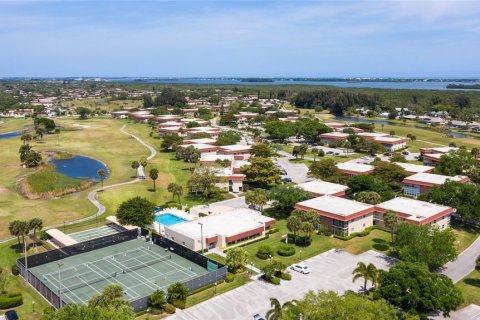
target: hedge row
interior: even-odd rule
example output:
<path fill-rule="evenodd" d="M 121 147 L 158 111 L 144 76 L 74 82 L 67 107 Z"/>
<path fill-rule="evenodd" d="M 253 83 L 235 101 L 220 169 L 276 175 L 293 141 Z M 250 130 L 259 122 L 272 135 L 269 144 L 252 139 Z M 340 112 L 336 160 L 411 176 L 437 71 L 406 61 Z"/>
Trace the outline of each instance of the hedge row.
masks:
<path fill-rule="evenodd" d="M 201 292 L 207 289 L 211 288 L 215 286 L 215 283 L 212 283 L 207 285 L 194 290 L 188 292 L 188 296 Z M 217 284 L 218 285 L 226 281 L 224 280 L 220 280 L 216 282 Z"/>
<path fill-rule="evenodd" d="M 23 304 L 23 298 L 21 293 L 19 292 L 13 292 L 11 293 L 1 294 L 0 297 L 0 309 L 6 309 L 13 308 L 19 306 Z"/>
<path fill-rule="evenodd" d="M 360 232 L 356 232 L 352 233 L 348 236 L 346 236 L 334 235 L 334 237 L 339 239 L 342 240 L 346 240 L 344 241 L 350 240 L 358 236 L 359 237 L 364 237 L 370 234 L 371 231 L 377 229 L 377 226 L 371 226 L 366 228 L 364 228 L 366 229 Z"/>

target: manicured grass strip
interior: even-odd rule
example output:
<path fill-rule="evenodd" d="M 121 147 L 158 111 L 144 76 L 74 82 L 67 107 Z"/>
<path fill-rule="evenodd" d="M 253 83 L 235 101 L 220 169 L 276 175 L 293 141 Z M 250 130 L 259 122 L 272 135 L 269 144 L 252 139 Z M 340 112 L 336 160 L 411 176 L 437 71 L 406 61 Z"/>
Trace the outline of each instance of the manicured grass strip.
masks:
<path fill-rule="evenodd" d="M 229 283 L 224 282 L 220 284 L 215 287 L 212 287 L 192 295 L 187 298 L 186 306 L 187 308 L 212 298 L 216 296 L 234 289 L 239 287 L 251 281 L 247 274 L 240 274 L 236 275 L 234 281 Z"/>
<path fill-rule="evenodd" d="M 29 186 L 31 192 L 38 194 L 42 193 L 59 192 L 69 189 L 75 189 L 80 187 L 89 181 L 85 180 L 79 179 L 74 179 L 67 176 L 59 173 L 55 171 L 53 165 L 45 165 L 37 171 L 33 173 L 28 175 L 26 179 Z"/>
<path fill-rule="evenodd" d="M 480 305 L 480 271 L 475 270 L 455 285 L 462 291 L 464 299 L 464 306 L 471 304 L 475 304 Z"/>

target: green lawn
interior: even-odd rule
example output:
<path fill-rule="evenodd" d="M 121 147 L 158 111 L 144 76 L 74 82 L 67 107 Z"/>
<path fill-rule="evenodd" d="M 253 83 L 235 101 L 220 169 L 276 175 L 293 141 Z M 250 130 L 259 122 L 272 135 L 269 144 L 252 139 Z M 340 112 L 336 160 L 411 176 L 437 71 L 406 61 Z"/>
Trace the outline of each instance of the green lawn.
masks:
<path fill-rule="evenodd" d="M 275 251 L 274 258 L 282 262 L 287 265 L 312 257 L 334 248 L 340 248 L 353 254 L 359 254 L 371 249 L 383 252 L 388 252 L 390 245 L 390 234 L 381 230 L 373 230 L 367 237 L 359 237 L 346 241 L 330 237 L 315 235 L 312 236 L 312 242 L 310 246 L 306 247 L 302 247 L 296 246 L 296 250 L 295 254 L 289 257 L 284 257 L 280 256 L 275 252 L 284 239 L 284 235 L 288 233 L 285 220 L 280 220 L 275 225 L 280 231 L 273 234 L 267 239 L 250 244 L 243 247 L 249 254 L 249 258 L 257 268 L 261 268 L 267 264 L 269 260 L 261 260 L 256 255 L 258 248 L 263 245 L 269 245 Z"/>
<path fill-rule="evenodd" d="M 480 271 L 475 270 L 455 285 L 462 291 L 464 299 L 464 306 L 471 304 L 475 304 L 480 305 Z"/>
<path fill-rule="evenodd" d="M 70 189 L 75 189 L 80 187 L 84 184 L 89 182 L 87 180 L 77 179 L 73 179 L 65 175 L 56 172 L 53 165 L 45 165 L 40 168 L 35 172 L 29 175 L 26 179 L 26 181 L 31 192 L 37 194 L 55 192 L 59 192 L 63 190 Z"/>
<path fill-rule="evenodd" d="M 20 291 L 23 295 L 23 304 L 15 309 L 19 315 L 20 319 L 30 320 L 39 319 L 43 310 L 50 305 L 30 286 L 26 284 L 20 276 L 13 276 L 12 274 L 7 283 L 7 291 Z M 21 255 L 16 249 L 17 241 L 12 241 L 0 244 L 0 266 L 5 267 L 11 270 L 11 266 L 14 265 L 17 258 L 21 257 Z M 32 306 L 32 301 L 35 301 L 35 313 L 33 313 Z M 0 309 L 0 314 L 3 313 Z"/>
<path fill-rule="evenodd" d="M 471 227 L 470 226 L 458 223 L 452 223 L 452 227 L 454 232 L 456 236 L 456 240 L 457 250 L 459 253 L 463 251 L 474 242 L 477 238 L 479 234 L 478 235 L 478 230 Z"/>
<path fill-rule="evenodd" d="M 138 108 L 143 105 L 143 100 L 112 100 L 109 98 L 99 98 L 97 99 L 86 99 L 69 101 L 65 101 L 61 102 L 61 106 L 69 108 L 85 107 L 93 111 L 94 110 L 111 111 L 123 109 L 127 109 Z"/>
<path fill-rule="evenodd" d="M 251 281 L 250 277 L 246 274 L 239 274 L 235 276 L 234 281 L 229 283 L 225 282 L 220 284 L 215 287 L 212 287 L 192 295 L 188 296 L 186 303 L 187 308 L 207 300 L 212 298 L 218 295 L 234 289 L 239 287 Z"/>

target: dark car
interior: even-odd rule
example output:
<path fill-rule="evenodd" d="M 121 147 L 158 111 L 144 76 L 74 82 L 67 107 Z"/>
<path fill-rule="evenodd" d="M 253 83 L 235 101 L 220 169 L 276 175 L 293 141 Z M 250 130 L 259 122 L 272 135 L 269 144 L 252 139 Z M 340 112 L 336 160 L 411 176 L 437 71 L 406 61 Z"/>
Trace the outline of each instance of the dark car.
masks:
<path fill-rule="evenodd" d="M 283 177 L 282 180 L 284 182 L 292 182 L 292 179 L 289 177 Z"/>
<path fill-rule="evenodd" d="M 331 155 L 335 153 L 332 151 L 327 151 L 326 153 L 327 155 Z"/>
<path fill-rule="evenodd" d="M 254 320 L 264 320 L 264 318 L 258 314 L 255 314 L 253 317 Z"/>
<path fill-rule="evenodd" d="M 18 320 L 19 318 L 15 310 L 10 310 L 6 312 L 5 315 L 6 320 Z"/>

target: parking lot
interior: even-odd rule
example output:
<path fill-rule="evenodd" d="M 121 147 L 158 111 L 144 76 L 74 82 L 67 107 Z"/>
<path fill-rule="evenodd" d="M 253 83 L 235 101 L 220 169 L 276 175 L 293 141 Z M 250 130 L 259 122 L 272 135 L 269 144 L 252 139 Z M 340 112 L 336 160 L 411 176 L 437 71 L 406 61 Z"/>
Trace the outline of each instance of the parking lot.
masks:
<path fill-rule="evenodd" d="M 311 274 L 305 275 L 292 271 L 292 281 L 283 281 L 279 287 L 260 280 L 253 281 L 239 288 L 223 294 L 185 310 L 178 310 L 170 319 L 199 319 L 220 320 L 227 319 L 232 320 L 236 319 L 241 320 L 253 319 L 253 315 L 257 313 L 264 315 L 270 308 L 270 298 L 274 297 L 283 302 L 294 299 L 299 299 L 310 290 L 332 290 L 339 293 L 343 293 L 347 290 L 360 290 L 364 280 L 352 281 L 352 273 L 358 262 L 373 263 L 379 268 L 388 269 L 394 262 L 391 258 L 374 251 L 369 251 L 357 256 L 341 251 L 333 249 L 305 261 L 311 270 Z"/>

